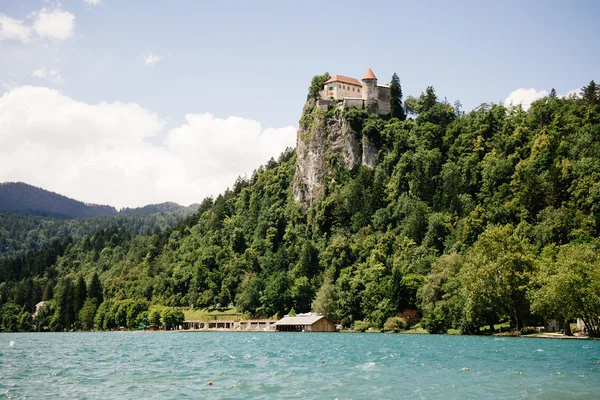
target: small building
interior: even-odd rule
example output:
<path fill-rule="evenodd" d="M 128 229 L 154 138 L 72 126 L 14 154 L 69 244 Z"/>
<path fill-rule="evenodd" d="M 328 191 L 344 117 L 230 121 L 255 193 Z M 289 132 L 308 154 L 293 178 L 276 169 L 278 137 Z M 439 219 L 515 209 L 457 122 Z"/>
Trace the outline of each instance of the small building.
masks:
<path fill-rule="evenodd" d="M 303 315 L 301 316 L 286 316 L 274 324 L 276 331 L 281 332 L 336 332 L 336 325 L 324 316 L 312 315 Z"/>

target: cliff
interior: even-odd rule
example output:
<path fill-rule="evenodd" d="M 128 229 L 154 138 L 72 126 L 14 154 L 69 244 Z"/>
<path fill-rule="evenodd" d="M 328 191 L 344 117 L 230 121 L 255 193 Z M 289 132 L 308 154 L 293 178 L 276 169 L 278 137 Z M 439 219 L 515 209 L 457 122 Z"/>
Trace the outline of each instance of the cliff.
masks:
<path fill-rule="evenodd" d="M 318 105 L 315 100 L 309 99 L 304 106 L 298 130 L 296 147 L 297 163 L 293 186 L 294 200 L 306 210 L 313 201 L 322 195 L 326 177 L 331 176 L 334 169 L 339 167 L 349 170 L 361 165 L 373 168 L 376 164 L 378 150 L 374 143 L 365 135 L 360 132 L 361 124 L 352 123 L 345 118 L 343 110 L 336 106 L 328 110 Z"/>

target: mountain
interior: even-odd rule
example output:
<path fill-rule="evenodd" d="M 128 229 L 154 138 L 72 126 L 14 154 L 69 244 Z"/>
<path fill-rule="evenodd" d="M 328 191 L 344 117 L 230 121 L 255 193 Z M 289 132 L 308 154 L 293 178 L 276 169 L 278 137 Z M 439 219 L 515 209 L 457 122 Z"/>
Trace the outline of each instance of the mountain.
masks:
<path fill-rule="evenodd" d="M 552 95 L 534 101 L 528 109 L 489 103 L 466 113 L 442 100 L 430 86 L 419 97 L 406 99 L 411 119 L 384 119 L 360 109 L 342 109 L 343 103 L 332 102 L 324 107 L 311 98 L 304 106 L 295 151 L 290 150 L 256 170 L 249 179 L 240 178 L 218 198 L 203 201 L 196 212 L 165 232 L 135 237 L 113 225 L 75 243 L 60 244 L 0 263 L 0 323 L 3 329 L 69 330 L 96 325 L 99 329 L 136 326 L 143 317 L 158 323 L 172 323 L 174 316 L 156 310 L 156 306 L 202 308 L 233 303 L 238 311 L 258 317 L 313 310 L 345 325 L 361 329 L 418 323 L 430 332 L 439 333 L 453 328 L 472 335 L 493 331 L 499 323 L 524 332 L 555 318 L 566 330 L 577 317 L 583 319 L 591 336 L 600 336 L 600 149 L 600 92 L 588 89 L 583 96 L 559 97 Z M 51 300 L 46 311 L 31 324 L 28 319 L 34 305 L 41 300 Z M 82 306 L 87 281 L 89 296 Z"/>
<path fill-rule="evenodd" d="M 117 210 L 113 207 L 105 205 L 87 204 L 50 191 L 20 182 L 10 182 L 6 183 L 0 183 L 0 212 L 14 212 L 35 215 L 66 219 L 81 218 L 91 218 L 105 216 L 118 215 Z"/>
<path fill-rule="evenodd" d="M 118 211 L 113 206 L 90 204 L 81 202 L 53 192 L 21 182 L 0 183 L 0 212 L 7 212 L 41 216 L 62 219 L 85 219 L 99 217 L 122 215 L 142 215 L 156 213 L 180 213 L 184 215 L 192 214 L 198 209 L 198 204 L 193 204 L 187 207 L 171 202 L 147 205 L 139 208 L 124 208 Z"/>

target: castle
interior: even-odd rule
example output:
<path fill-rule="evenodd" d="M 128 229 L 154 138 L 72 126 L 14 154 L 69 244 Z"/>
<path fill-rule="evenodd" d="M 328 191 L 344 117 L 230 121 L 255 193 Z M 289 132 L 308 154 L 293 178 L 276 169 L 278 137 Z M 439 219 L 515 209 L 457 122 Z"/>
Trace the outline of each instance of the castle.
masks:
<path fill-rule="evenodd" d="M 372 114 L 383 116 L 388 116 L 390 113 L 390 89 L 389 85 L 378 85 L 376 77 L 370 67 L 364 75 L 361 83 L 357 79 L 340 75 L 335 75 L 324 83 L 324 87 L 318 102 L 318 106 L 326 109 L 333 105 L 333 101 L 341 101 L 343 108 L 361 108 Z"/>

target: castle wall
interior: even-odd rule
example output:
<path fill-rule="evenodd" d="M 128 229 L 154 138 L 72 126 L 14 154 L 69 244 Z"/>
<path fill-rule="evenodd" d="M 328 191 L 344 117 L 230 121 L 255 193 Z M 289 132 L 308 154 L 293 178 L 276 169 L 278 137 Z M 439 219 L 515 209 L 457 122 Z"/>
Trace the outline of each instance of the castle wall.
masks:
<path fill-rule="evenodd" d="M 391 111 L 390 102 L 390 87 L 386 86 L 378 85 L 377 96 L 378 103 L 379 109 L 379 115 L 389 115 Z"/>
<path fill-rule="evenodd" d="M 343 103 L 343 105 L 344 109 L 357 108 L 364 108 L 364 100 L 361 98 L 344 98 Z"/>

